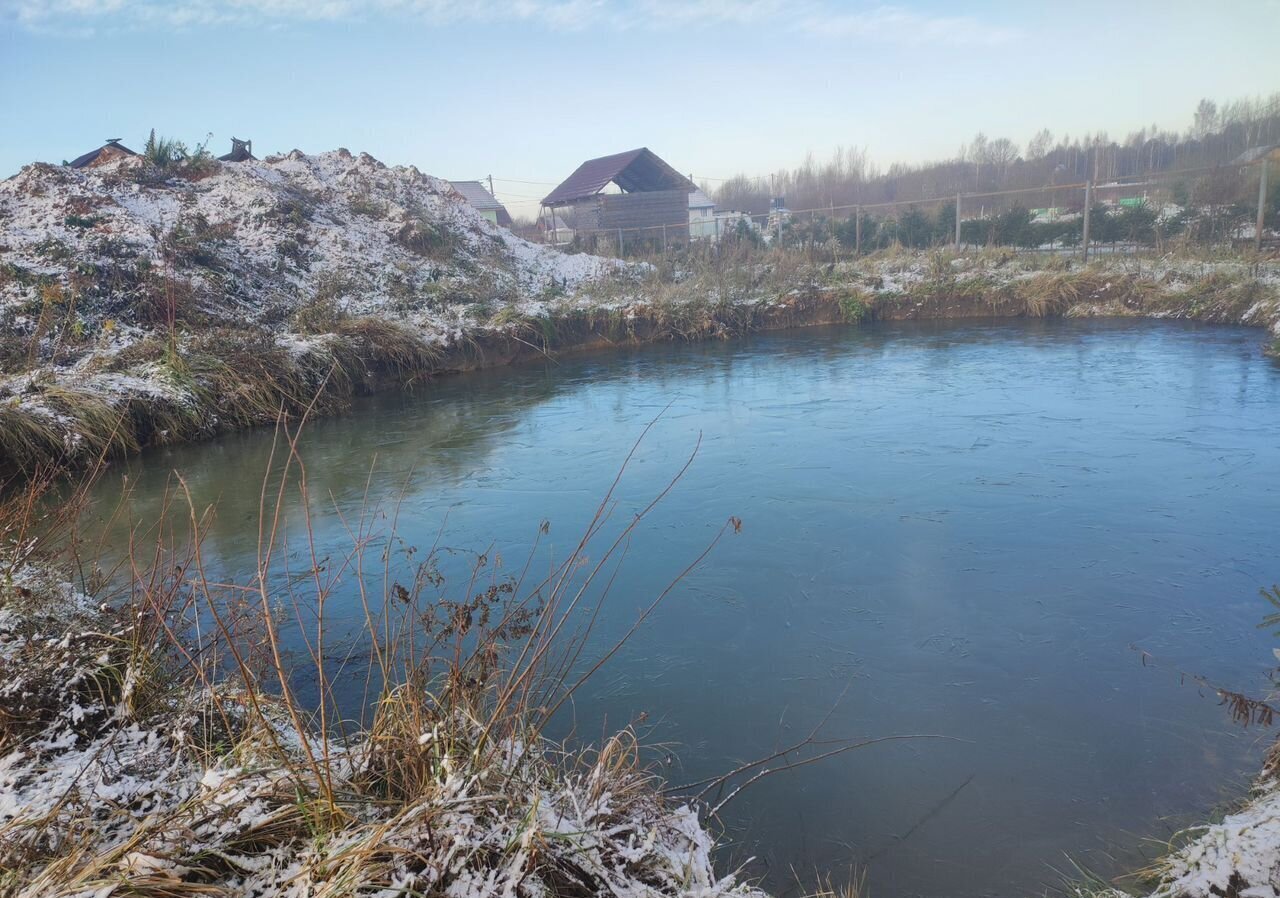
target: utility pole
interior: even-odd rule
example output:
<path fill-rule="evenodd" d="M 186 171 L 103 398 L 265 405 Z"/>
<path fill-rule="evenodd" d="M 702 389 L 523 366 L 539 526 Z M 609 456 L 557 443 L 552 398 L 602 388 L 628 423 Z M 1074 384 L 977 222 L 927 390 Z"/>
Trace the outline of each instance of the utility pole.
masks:
<path fill-rule="evenodd" d="M 1088 259 L 1089 247 L 1090 214 L 1092 198 L 1092 180 L 1087 180 L 1085 186 L 1085 195 L 1082 232 L 1082 240 L 1083 258 L 1086 263 Z"/>
<path fill-rule="evenodd" d="M 956 198 L 955 215 L 955 246 L 958 251 L 961 243 L 961 195 L 958 191 Z"/>
<path fill-rule="evenodd" d="M 770 175 L 770 194 L 771 192 L 770 206 L 773 214 L 776 218 L 776 231 L 775 248 L 780 249 L 782 241 L 782 224 L 781 205 L 778 200 L 777 191 L 775 184 L 775 178 L 773 174 Z"/>
<path fill-rule="evenodd" d="M 1268 156 L 1263 156 L 1261 161 L 1255 236 L 1255 250 L 1261 253 L 1263 236 L 1264 215 L 1267 196 L 1268 180 Z"/>
<path fill-rule="evenodd" d="M 829 241 L 832 247 L 833 258 L 836 258 L 838 251 L 838 242 L 836 239 L 834 207 L 834 200 L 832 197 L 829 201 L 830 206 L 828 228 L 829 233 L 828 235 Z"/>

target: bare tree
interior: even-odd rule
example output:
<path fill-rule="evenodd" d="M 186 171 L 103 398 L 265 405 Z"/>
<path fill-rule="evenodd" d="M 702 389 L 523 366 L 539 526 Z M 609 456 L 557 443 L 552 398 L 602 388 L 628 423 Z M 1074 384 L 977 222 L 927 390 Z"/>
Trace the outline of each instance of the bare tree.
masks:
<path fill-rule="evenodd" d="M 1038 160 L 1045 157 L 1053 146 L 1053 133 L 1047 128 L 1042 128 L 1032 138 L 1027 147 L 1027 157 L 1032 160 Z"/>
<path fill-rule="evenodd" d="M 979 130 L 969 146 L 967 160 L 974 164 L 975 175 L 980 175 L 982 165 L 990 163 L 989 141 L 985 134 Z"/>
<path fill-rule="evenodd" d="M 998 168 L 1001 180 L 1007 178 L 1009 166 L 1018 158 L 1019 148 L 1017 144 L 1008 138 L 1002 137 L 991 141 L 988 148 L 990 162 Z"/>
<path fill-rule="evenodd" d="M 1194 114 L 1192 133 L 1196 139 L 1203 139 L 1216 128 L 1218 121 L 1218 108 L 1216 102 L 1204 97 L 1198 104 Z"/>

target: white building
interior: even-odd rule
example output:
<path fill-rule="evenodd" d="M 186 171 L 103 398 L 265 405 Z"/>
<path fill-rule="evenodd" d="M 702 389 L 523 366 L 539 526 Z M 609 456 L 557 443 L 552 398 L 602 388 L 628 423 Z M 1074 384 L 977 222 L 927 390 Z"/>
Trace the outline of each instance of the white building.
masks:
<path fill-rule="evenodd" d="M 689 219 L 689 239 L 708 238 L 714 239 L 718 235 L 715 218 L 715 203 L 700 189 L 695 189 L 689 193 L 688 209 Z"/>

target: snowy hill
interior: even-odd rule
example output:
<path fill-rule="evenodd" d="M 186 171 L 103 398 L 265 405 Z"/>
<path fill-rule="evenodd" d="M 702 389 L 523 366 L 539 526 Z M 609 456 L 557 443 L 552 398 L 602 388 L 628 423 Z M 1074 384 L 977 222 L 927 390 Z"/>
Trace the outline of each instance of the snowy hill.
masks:
<path fill-rule="evenodd" d="M 0 333 L 29 334 L 45 298 L 41 289 L 54 285 L 75 292 L 84 327 L 108 318 L 123 323 L 144 323 L 155 318 L 144 308 L 158 291 L 171 294 L 174 280 L 204 318 L 227 322 L 260 321 L 286 314 L 322 295 L 353 314 L 438 312 L 442 306 L 568 293 L 618 267 L 618 263 L 590 256 L 569 256 L 525 241 L 483 219 L 446 181 L 340 149 L 312 157 L 298 151 L 260 161 L 211 164 L 211 173 L 168 177 L 136 156 L 83 170 L 34 163 L 0 185 Z M 432 314 L 422 314 L 417 323 L 430 330 Z"/>

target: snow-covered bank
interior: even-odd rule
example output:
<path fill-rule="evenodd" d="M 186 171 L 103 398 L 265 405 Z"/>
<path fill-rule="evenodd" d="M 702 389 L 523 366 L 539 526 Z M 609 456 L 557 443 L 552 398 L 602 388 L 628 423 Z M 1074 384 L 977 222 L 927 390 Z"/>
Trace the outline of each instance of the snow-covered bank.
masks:
<path fill-rule="evenodd" d="M 1092 889 L 1079 887 L 1075 892 L 1082 898 L 1240 898 L 1274 898 L 1280 894 L 1280 782 L 1269 769 L 1259 781 L 1250 800 L 1238 810 L 1225 816 L 1220 822 L 1193 827 L 1179 834 L 1179 846 L 1157 862 L 1142 878 L 1152 883 L 1145 889 L 1128 891 L 1115 888 Z"/>
<path fill-rule="evenodd" d="M 393 896 L 427 894 L 474 898 L 612 895 L 621 898 L 764 898 L 733 875 L 717 876 L 712 861 L 714 842 L 693 805 L 663 798 L 660 783 L 637 764 L 635 742 L 626 731 L 593 750 L 569 755 L 541 742 L 513 740 L 495 720 L 466 713 L 467 705 L 438 703 L 411 683 L 383 696 L 374 731 L 323 740 L 308 714 L 301 723 L 269 689 L 234 688 L 235 677 L 212 682 L 206 654 L 212 643 L 187 644 L 168 631 L 181 607 L 156 610 L 145 602 L 99 606 L 40 563 L 9 568 L 0 557 L 0 894 L 11 898 L 216 895 L 269 898 L 345 895 Z"/>
<path fill-rule="evenodd" d="M 1214 896 L 1238 896 L 1242 898 L 1268 898 L 1280 894 L 1280 781 L 1269 775 L 1258 785 L 1258 794 L 1238 812 L 1228 815 L 1219 823 L 1197 828 L 1193 840 L 1165 859 L 1161 866 L 1161 884 L 1152 894 L 1154 898 L 1210 898 Z"/>

